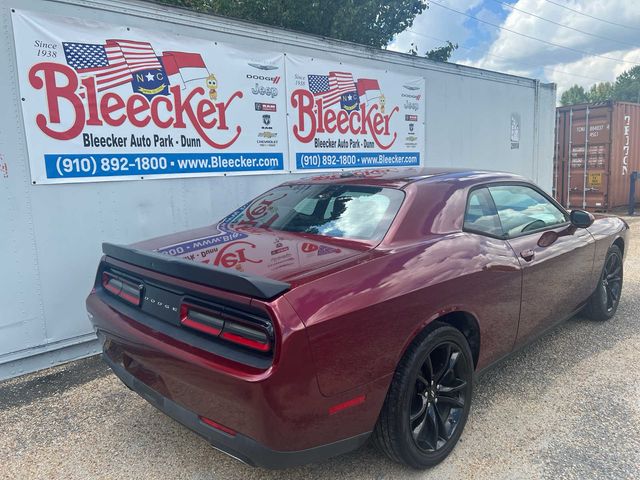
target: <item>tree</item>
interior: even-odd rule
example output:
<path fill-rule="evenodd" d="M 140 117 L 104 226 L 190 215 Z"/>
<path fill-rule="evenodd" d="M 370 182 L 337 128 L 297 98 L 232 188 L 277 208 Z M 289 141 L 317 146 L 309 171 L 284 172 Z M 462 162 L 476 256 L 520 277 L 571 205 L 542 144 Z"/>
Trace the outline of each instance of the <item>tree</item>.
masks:
<path fill-rule="evenodd" d="M 448 61 L 454 51 L 458 48 L 458 43 L 455 44 L 447 40 L 446 45 L 427 51 L 424 56 L 431 60 L 437 61 L 444 62 Z M 408 53 L 414 56 L 418 55 L 418 45 L 412 42 Z"/>
<path fill-rule="evenodd" d="M 593 103 L 606 101 L 614 98 L 614 85 L 610 82 L 600 82 L 600 83 L 592 85 L 588 93 L 587 94 L 589 102 Z"/>
<path fill-rule="evenodd" d="M 636 102 L 640 103 L 640 66 L 636 66 L 619 75 L 616 80 L 614 88 L 614 96 L 615 100 L 621 101 Z"/>
<path fill-rule="evenodd" d="M 415 17 L 429 7 L 423 0 L 240 0 L 155 0 L 163 3 L 187 8 L 200 12 L 236 18 L 269 25 L 358 43 L 380 48 L 387 45 L 396 35 L 411 26 Z"/>
<path fill-rule="evenodd" d="M 570 88 L 563 93 L 560 101 L 562 106 L 589 102 L 588 94 L 582 86 L 575 84 Z"/>
<path fill-rule="evenodd" d="M 429 59 L 444 62 L 449 60 L 454 51 L 458 48 L 458 43 L 455 44 L 447 40 L 446 45 L 436 48 L 426 52 L 425 56 Z"/>

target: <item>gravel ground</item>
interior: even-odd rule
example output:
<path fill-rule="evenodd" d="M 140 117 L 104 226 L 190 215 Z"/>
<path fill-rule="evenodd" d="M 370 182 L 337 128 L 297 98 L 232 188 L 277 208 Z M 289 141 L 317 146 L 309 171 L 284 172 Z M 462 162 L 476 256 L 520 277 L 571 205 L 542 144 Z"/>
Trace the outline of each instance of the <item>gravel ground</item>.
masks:
<path fill-rule="evenodd" d="M 623 295 L 616 317 L 607 323 L 595 323 L 576 316 L 480 378 L 468 424 L 458 446 L 447 460 L 431 471 L 417 472 L 388 461 L 370 446 L 322 463 L 284 471 L 268 471 L 248 467 L 210 448 L 206 442 L 149 405 L 117 380 L 97 357 L 0 383 L 0 478 L 80 479 L 93 478 L 143 479 L 166 478 L 205 479 L 395 478 L 430 479 L 542 479 L 640 478 L 640 257 L 640 218 L 630 218 L 634 238 L 627 255 Z"/>

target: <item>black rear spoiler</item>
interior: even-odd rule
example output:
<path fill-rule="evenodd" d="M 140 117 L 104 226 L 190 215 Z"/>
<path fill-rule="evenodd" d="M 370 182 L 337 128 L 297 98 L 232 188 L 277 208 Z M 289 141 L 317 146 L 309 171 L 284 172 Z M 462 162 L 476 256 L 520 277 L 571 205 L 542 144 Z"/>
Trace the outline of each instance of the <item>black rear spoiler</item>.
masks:
<path fill-rule="evenodd" d="M 259 276 L 249 275 L 239 272 L 206 265 L 193 261 L 154 252 L 144 251 L 129 247 L 103 242 L 102 247 L 104 254 L 115 259 L 140 267 L 192 282 L 257 298 L 267 300 L 271 299 L 286 291 L 292 286 L 288 283 Z"/>

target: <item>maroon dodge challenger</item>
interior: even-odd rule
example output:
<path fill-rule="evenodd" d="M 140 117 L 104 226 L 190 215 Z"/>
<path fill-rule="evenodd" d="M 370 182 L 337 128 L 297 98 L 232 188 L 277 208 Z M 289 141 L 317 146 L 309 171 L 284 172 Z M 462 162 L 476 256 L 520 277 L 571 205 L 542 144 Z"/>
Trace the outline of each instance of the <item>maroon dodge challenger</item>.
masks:
<path fill-rule="evenodd" d="M 204 437 L 216 448 L 251 465 L 274 468 L 311 462 L 355 449 L 370 439 L 393 460 L 420 469 L 443 461 L 459 439 L 468 416 L 476 374 L 579 311 L 596 320 L 607 320 L 615 314 L 621 293 L 628 226 L 623 220 L 575 210 L 568 212 L 534 184 L 521 177 L 505 173 L 438 169 L 387 170 L 324 175 L 284 183 L 231 213 L 218 224 L 126 246 L 105 243 L 95 285 L 87 300 L 88 311 L 103 346 L 104 358 L 117 376 L 154 406 Z"/>

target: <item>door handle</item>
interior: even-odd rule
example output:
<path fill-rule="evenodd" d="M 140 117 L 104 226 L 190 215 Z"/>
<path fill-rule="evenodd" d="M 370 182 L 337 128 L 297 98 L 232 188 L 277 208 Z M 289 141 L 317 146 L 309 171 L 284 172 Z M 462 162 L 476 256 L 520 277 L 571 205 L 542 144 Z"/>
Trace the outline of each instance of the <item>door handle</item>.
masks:
<path fill-rule="evenodd" d="M 528 262 L 532 260 L 534 258 L 535 254 L 534 250 L 532 249 L 526 249 L 521 252 L 520 255 L 524 260 Z"/>

